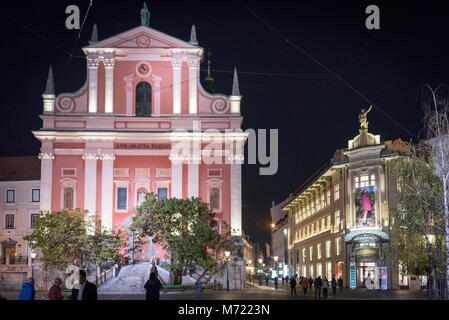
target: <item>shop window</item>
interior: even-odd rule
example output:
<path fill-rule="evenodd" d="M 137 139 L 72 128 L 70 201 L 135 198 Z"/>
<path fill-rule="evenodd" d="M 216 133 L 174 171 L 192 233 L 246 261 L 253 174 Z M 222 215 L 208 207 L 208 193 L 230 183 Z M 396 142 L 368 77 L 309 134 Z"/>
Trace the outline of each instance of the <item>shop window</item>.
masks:
<path fill-rule="evenodd" d="M 139 117 L 151 117 L 152 90 L 150 84 L 147 82 L 140 82 L 136 87 L 136 116 Z"/>
<path fill-rule="evenodd" d="M 32 202 L 40 202 L 40 189 L 32 189 Z"/>
<path fill-rule="evenodd" d="M 321 276 L 321 277 L 323 276 L 322 269 L 322 265 L 323 264 L 319 263 L 317 265 L 317 276 Z"/>
<path fill-rule="evenodd" d="M 330 279 L 332 279 L 332 264 L 331 262 L 327 262 L 327 268 L 326 266 L 327 274 L 327 278 L 330 282 Z"/>
<path fill-rule="evenodd" d="M 15 215 L 13 214 L 6 214 L 5 217 L 5 229 L 14 229 L 15 227 Z"/>
<path fill-rule="evenodd" d="M 6 198 L 6 202 L 9 203 L 14 203 L 15 201 L 15 190 L 7 190 L 6 194 L 7 194 Z"/>

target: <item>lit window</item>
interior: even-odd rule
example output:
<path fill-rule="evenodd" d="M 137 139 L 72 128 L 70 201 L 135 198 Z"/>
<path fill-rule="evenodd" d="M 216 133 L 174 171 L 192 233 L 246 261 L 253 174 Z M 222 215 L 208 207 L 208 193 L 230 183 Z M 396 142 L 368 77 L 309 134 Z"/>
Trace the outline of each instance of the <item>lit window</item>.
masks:
<path fill-rule="evenodd" d="M 74 189 L 70 187 L 66 187 L 62 190 L 64 190 L 64 209 L 73 209 L 74 207 Z"/>
<path fill-rule="evenodd" d="M 152 102 L 152 90 L 150 84 L 147 82 L 140 82 L 136 87 L 136 116 L 139 117 L 149 117 L 151 116 Z"/>
<path fill-rule="evenodd" d="M 321 207 L 324 208 L 326 207 L 325 195 L 323 191 L 321 194 Z"/>
<path fill-rule="evenodd" d="M 330 229 L 331 227 L 331 215 L 328 215 L 327 218 L 327 224 L 326 229 Z"/>
<path fill-rule="evenodd" d="M 340 184 L 336 184 L 334 188 L 334 201 L 339 199 L 340 198 L 339 185 Z"/>
<path fill-rule="evenodd" d="M 326 241 L 326 258 L 330 258 L 331 256 L 331 241 L 329 240 L 330 241 Z"/>
<path fill-rule="evenodd" d="M 127 205 L 128 201 L 127 200 L 127 188 L 117 188 L 117 209 L 120 210 L 127 210 Z"/>
<path fill-rule="evenodd" d="M 335 215 L 334 218 L 334 225 L 335 227 L 339 227 L 340 225 L 340 212 L 341 211 L 337 210 L 334 215 Z"/>
<path fill-rule="evenodd" d="M 38 217 L 39 219 L 39 214 L 31 214 L 31 228 L 33 228 L 34 230 Z"/>
<path fill-rule="evenodd" d="M 307 252 L 306 254 L 306 248 L 303 248 L 302 251 L 302 262 L 305 263 L 306 261 L 306 256 Z"/>
<path fill-rule="evenodd" d="M 312 264 L 310 267 L 310 275 L 313 279 L 314 277 L 314 269 Z"/>
<path fill-rule="evenodd" d="M 318 264 L 317 265 L 317 276 L 322 276 L 322 264 L 320 263 Z"/>
<path fill-rule="evenodd" d="M 326 229 L 326 222 L 325 218 L 322 218 L 321 222 L 322 230 L 325 231 Z"/>
<path fill-rule="evenodd" d="M 6 214 L 5 223 L 5 229 L 14 229 L 14 221 L 15 215 L 13 214 Z"/>
<path fill-rule="evenodd" d="M 340 242 L 341 238 L 337 238 L 338 239 L 335 239 L 336 255 L 339 256 L 341 251 Z"/>
<path fill-rule="evenodd" d="M 309 261 L 313 261 L 313 246 L 310 246 L 309 249 Z"/>
<path fill-rule="evenodd" d="M 32 189 L 32 202 L 40 202 L 40 189 Z"/>
<path fill-rule="evenodd" d="M 321 259 L 322 255 L 321 254 L 321 244 L 320 242 L 317 246 L 317 259 Z"/>
<path fill-rule="evenodd" d="M 329 281 L 332 277 L 332 264 L 331 262 L 327 262 L 327 278 Z"/>
<path fill-rule="evenodd" d="M 316 204 L 317 211 L 321 210 L 319 198 L 319 195 L 318 195 L 315 200 L 315 206 Z"/>
<path fill-rule="evenodd" d="M 330 205 L 331 199 L 331 191 L 329 191 L 331 190 L 327 191 L 327 205 Z"/>
<path fill-rule="evenodd" d="M 7 201 L 5 202 L 10 203 L 14 203 L 15 201 L 15 190 L 7 190 Z"/>

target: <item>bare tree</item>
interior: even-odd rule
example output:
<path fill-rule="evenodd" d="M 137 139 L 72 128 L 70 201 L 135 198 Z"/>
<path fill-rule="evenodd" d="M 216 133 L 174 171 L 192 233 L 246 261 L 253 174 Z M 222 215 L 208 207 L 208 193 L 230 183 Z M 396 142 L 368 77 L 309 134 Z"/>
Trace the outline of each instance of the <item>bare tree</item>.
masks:
<path fill-rule="evenodd" d="M 441 179 L 443 191 L 442 211 L 444 215 L 445 239 L 446 278 L 445 293 L 449 287 L 449 86 L 446 84 L 440 84 L 435 90 L 428 84 L 422 86 L 419 92 L 419 96 L 422 104 L 424 115 L 424 124 L 423 133 L 429 147 L 429 156 L 431 157 L 436 175 Z M 447 299 L 447 293 L 443 299 Z"/>

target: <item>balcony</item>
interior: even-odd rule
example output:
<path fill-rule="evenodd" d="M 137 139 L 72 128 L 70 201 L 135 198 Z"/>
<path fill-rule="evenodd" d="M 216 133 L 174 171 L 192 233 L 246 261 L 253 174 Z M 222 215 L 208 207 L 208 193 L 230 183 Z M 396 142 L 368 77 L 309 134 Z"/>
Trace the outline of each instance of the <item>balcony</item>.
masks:
<path fill-rule="evenodd" d="M 0 265 L 23 265 L 27 266 L 28 264 L 28 257 L 19 256 L 17 257 L 6 256 L 4 257 L 0 257 Z"/>

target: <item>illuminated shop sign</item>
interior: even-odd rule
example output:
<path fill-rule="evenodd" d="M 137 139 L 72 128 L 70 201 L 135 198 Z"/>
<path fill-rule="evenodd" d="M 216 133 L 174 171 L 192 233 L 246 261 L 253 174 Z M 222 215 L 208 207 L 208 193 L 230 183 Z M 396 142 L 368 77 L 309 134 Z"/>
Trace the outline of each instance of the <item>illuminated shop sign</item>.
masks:
<path fill-rule="evenodd" d="M 366 186 L 364 187 L 360 187 L 355 189 L 355 199 L 356 221 L 356 225 L 358 228 L 369 227 L 375 227 L 375 195 L 374 186 Z"/>

